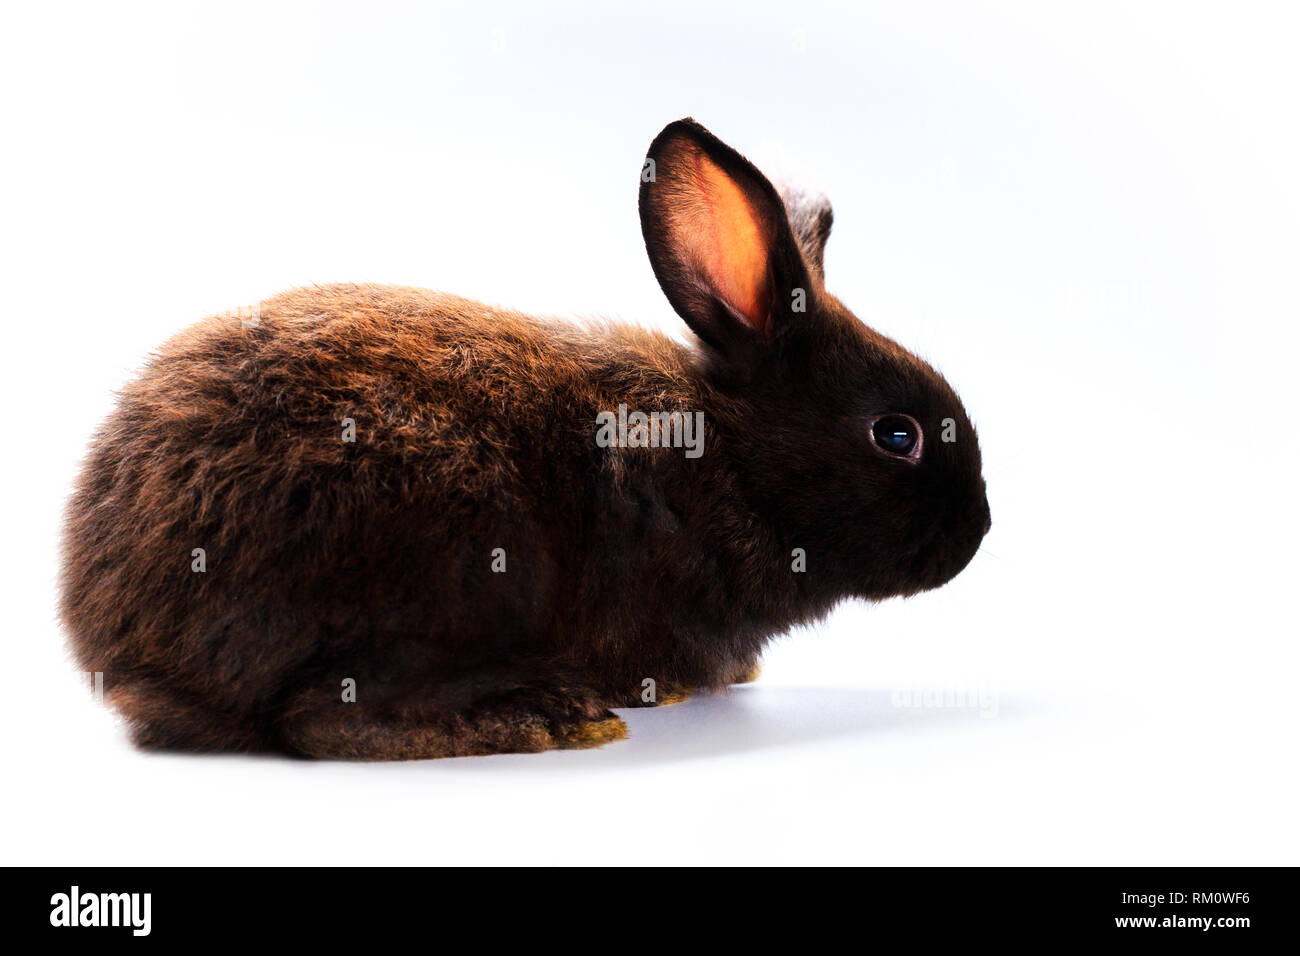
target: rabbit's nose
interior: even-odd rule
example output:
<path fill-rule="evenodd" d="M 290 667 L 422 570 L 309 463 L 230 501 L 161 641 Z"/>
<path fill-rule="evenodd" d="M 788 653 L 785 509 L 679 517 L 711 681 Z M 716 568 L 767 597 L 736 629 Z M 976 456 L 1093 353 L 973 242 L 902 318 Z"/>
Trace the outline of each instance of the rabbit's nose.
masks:
<path fill-rule="evenodd" d="M 986 535 L 991 529 L 992 524 L 991 519 L 991 512 L 987 497 L 985 494 L 983 509 L 985 514 L 984 519 L 984 525 L 982 534 Z"/>

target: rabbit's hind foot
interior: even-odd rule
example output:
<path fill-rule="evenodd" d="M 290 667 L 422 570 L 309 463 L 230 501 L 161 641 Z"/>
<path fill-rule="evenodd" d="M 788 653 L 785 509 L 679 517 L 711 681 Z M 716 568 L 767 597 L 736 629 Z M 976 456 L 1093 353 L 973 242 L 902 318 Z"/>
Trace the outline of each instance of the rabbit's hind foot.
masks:
<path fill-rule="evenodd" d="M 581 721 L 569 725 L 561 730 L 556 746 L 561 749 L 588 749 L 602 746 L 607 743 L 626 738 L 628 733 L 627 724 L 620 718 L 610 713 L 609 717 Z"/>
<path fill-rule="evenodd" d="M 552 749 L 588 749 L 625 737 L 628 729 L 620 718 L 596 705 L 576 700 L 563 706 L 552 700 L 546 710 L 515 703 L 476 707 L 467 711 L 440 714 L 415 711 L 402 713 L 368 714 L 357 704 L 343 704 L 286 717 L 281 723 L 281 744 L 290 754 L 319 759 L 368 760 L 411 760 L 512 753 L 534 753 Z"/>

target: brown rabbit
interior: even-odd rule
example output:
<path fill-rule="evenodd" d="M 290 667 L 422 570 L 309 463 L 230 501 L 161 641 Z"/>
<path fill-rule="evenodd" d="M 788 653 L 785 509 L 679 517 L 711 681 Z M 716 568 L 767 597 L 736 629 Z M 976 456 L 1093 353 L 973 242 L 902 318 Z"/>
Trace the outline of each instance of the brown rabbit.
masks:
<path fill-rule="evenodd" d="M 990 524 L 976 434 L 956 394 L 929 365 L 859 322 L 823 285 L 822 252 L 832 221 L 828 205 L 785 200 L 751 163 L 691 120 L 677 121 L 655 138 L 641 176 L 640 213 L 649 258 L 668 299 L 700 340 L 694 349 L 632 326 L 573 326 L 416 288 L 344 285 L 294 290 L 262 303 L 256 316 L 210 318 L 172 338 L 125 391 L 94 441 L 67 513 L 61 611 L 82 668 L 103 673 L 106 696 L 127 718 L 139 746 L 207 751 L 277 751 L 323 758 L 406 759 L 596 745 L 626 734 L 609 707 L 638 706 L 744 679 L 772 636 L 825 614 L 842 598 L 908 595 L 946 583 L 971 560 Z"/>

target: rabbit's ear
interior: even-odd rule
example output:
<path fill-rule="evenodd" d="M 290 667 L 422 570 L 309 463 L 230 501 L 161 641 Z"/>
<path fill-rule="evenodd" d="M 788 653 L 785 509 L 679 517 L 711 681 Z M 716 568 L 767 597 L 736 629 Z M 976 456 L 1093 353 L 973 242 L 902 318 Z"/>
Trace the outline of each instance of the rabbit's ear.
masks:
<path fill-rule="evenodd" d="M 684 119 L 668 125 L 652 143 L 642 174 L 640 211 L 643 233 L 654 272 L 670 303 L 702 340 L 733 362 L 745 362 L 784 332 L 797 312 L 806 311 L 810 295 L 808 269 L 795 239 L 783 203 L 775 188 L 751 163 L 691 119 Z"/>
<path fill-rule="evenodd" d="M 784 203 L 792 229 L 810 267 L 820 276 L 824 275 L 823 261 L 825 245 L 829 237 L 833 222 L 833 212 L 829 200 L 823 195 L 809 193 L 789 183 L 777 183 L 776 187 Z"/>

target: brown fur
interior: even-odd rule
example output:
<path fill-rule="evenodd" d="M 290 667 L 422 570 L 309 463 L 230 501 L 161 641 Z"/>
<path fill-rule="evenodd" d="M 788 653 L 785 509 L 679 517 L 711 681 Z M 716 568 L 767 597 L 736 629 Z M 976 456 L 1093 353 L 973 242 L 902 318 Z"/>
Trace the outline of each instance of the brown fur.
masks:
<path fill-rule="evenodd" d="M 794 275 L 811 293 L 808 313 L 770 315 L 771 338 L 712 328 L 685 266 L 670 267 L 644 185 L 642 207 L 648 248 L 670 298 L 706 344 L 693 349 L 641 328 L 541 319 L 415 288 L 339 285 L 293 290 L 262 303 L 256 327 L 230 317 L 211 317 L 161 347 L 95 438 L 67 511 L 61 609 L 81 667 L 104 673 L 109 701 L 127 717 L 138 745 L 204 751 L 273 750 L 313 757 L 403 759 L 597 745 L 627 732 L 608 707 L 639 705 L 645 677 L 664 687 L 719 687 L 746 678 L 769 637 L 824 614 L 844 597 L 884 598 L 940 585 L 967 563 L 989 523 L 974 432 L 953 392 L 931 368 L 860 323 L 820 285 L 820 246 L 797 245 L 776 195 L 758 172 L 696 125 L 682 121 L 660 135 L 686 139 L 733 175 L 774 229 L 773 278 L 778 311 Z M 645 411 L 705 412 L 705 453 L 689 460 L 679 448 L 602 448 L 594 441 L 596 415 L 623 405 Z M 870 446 L 863 416 L 902 409 L 924 424 L 929 458 L 914 466 L 889 460 Z M 961 424 L 957 444 L 938 443 L 939 420 L 949 415 Z M 793 548 L 806 549 L 808 573 L 791 573 Z M 190 570 L 195 548 L 206 551 L 206 572 Z M 356 681 L 356 703 L 340 699 L 347 678 Z M 506 573 L 490 570 L 498 547 L 506 552 Z M 340 438 L 347 418 L 355 421 L 355 443 Z"/>

